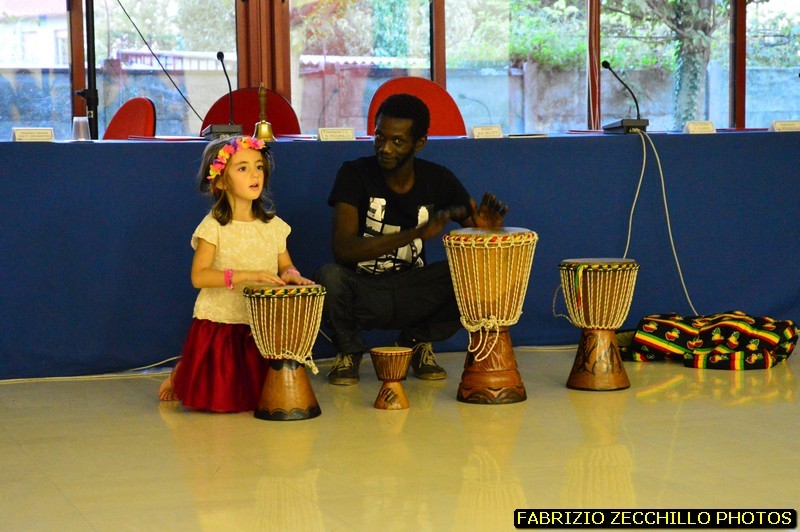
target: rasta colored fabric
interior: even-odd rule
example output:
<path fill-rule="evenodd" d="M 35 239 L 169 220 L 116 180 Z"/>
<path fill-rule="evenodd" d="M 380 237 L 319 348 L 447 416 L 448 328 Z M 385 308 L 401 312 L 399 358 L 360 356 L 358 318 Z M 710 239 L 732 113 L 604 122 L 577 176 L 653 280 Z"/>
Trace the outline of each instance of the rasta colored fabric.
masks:
<path fill-rule="evenodd" d="M 793 321 L 787 320 L 780 321 L 767 317 L 752 317 L 740 311 L 729 311 L 724 313 L 702 316 L 682 316 L 672 313 L 646 316 L 639 323 L 629 346 L 621 347 L 623 359 L 637 361 L 658 361 L 673 357 L 682 357 L 685 367 L 738 370 L 761 369 L 769 368 L 788 358 L 794 349 L 800 331 Z"/>

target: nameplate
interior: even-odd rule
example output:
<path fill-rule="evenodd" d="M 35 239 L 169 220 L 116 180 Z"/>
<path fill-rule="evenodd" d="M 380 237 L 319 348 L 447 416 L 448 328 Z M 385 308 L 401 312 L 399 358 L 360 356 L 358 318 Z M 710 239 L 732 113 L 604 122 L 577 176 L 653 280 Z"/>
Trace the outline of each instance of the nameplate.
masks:
<path fill-rule="evenodd" d="M 496 138 L 503 138 L 503 133 L 501 127 L 498 125 L 489 125 L 487 126 L 475 126 L 471 128 L 471 132 L 470 137 L 475 139 Z"/>
<path fill-rule="evenodd" d="M 29 142 L 47 142 L 54 141 L 54 132 L 53 128 L 47 127 L 17 128 L 12 128 L 12 141 Z"/>
<path fill-rule="evenodd" d="M 773 121 L 769 129 L 770 131 L 779 132 L 796 132 L 800 131 L 800 120 L 796 120 L 782 121 L 777 120 Z"/>
<path fill-rule="evenodd" d="M 355 140 L 354 128 L 318 128 L 318 138 L 322 141 L 342 141 Z"/>
<path fill-rule="evenodd" d="M 707 134 L 716 133 L 716 129 L 712 121 L 691 121 L 685 123 L 684 129 L 684 133 L 695 134 Z"/>

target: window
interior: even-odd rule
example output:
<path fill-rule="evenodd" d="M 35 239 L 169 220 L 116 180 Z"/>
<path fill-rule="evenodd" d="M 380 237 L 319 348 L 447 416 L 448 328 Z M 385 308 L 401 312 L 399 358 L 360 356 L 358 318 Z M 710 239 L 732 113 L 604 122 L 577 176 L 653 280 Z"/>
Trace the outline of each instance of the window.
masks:
<path fill-rule="evenodd" d="M 800 50 L 800 4 L 795 0 L 772 0 L 766 4 L 756 4 L 748 7 L 747 26 L 747 64 L 746 119 L 748 127 L 761 128 L 769 127 L 773 120 L 800 120 Z"/>
<path fill-rule="evenodd" d="M 601 55 L 630 87 L 637 96 L 642 117 L 650 121 L 649 130 L 681 130 L 686 121 L 713 121 L 718 128 L 728 126 L 728 77 L 729 9 L 724 2 L 714 1 L 670 2 L 666 0 L 647 0 L 638 3 L 627 0 L 606 0 L 601 10 Z M 609 71 L 603 71 L 601 93 L 603 123 L 636 116 L 634 100 Z"/>
<path fill-rule="evenodd" d="M 0 67 L 0 129 L 7 139 L 12 127 L 54 127 L 55 138 L 67 138 L 71 134 L 70 103 L 70 84 L 68 68 L 57 61 L 54 34 L 67 31 L 67 19 L 63 0 L 42 0 L 36 3 L 1 0 L 0 5 L 0 40 L 3 44 L 4 67 Z"/>
<path fill-rule="evenodd" d="M 500 125 L 504 132 L 509 132 L 510 127 L 517 132 L 525 129 L 525 80 L 522 74 L 524 63 L 511 64 L 512 22 L 512 7 L 508 1 L 485 2 L 460 0 L 445 2 L 445 15 L 447 62 L 447 89 L 459 106 L 467 128 L 479 125 Z M 523 19 L 525 14 L 514 13 Z"/>
<path fill-rule="evenodd" d="M 468 129 L 476 125 L 500 125 L 505 133 L 546 132 L 563 132 L 575 128 L 586 128 L 586 0 L 497 0 L 491 1 L 459 0 L 446 2 L 447 70 L 447 88 L 459 104 Z"/>
<path fill-rule="evenodd" d="M 69 47 L 68 30 L 56 30 L 54 33 L 55 43 L 54 58 L 57 65 L 62 66 L 68 66 L 70 62 L 69 52 L 70 53 Z"/>
<path fill-rule="evenodd" d="M 307 0 L 289 0 L 290 8 L 292 84 L 292 102 L 304 132 L 314 132 L 320 127 L 351 127 L 358 133 L 365 133 L 367 112 L 372 95 L 383 82 L 392 77 L 414 75 L 430 78 L 431 62 L 429 0 L 402 0 L 390 2 L 383 0 L 361 0 L 336 2 Z"/>
<path fill-rule="evenodd" d="M 237 68 L 236 56 L 234 3 L 215 0 L 119 0 L 95 4 L 95 51 L 99 99 L 98 120 L 100 135 L 116 110 L 127 100 L 139 96 L 149 97 L 156 105 L 157 135 L 199 135 L 203 116 L 215 100 L 227 94 L 228 86 L 216 56 L 218 51 L 224 51 L 226 68 L 234 84 Z M 182 91 L 192 107 L 180 96 Z"/>

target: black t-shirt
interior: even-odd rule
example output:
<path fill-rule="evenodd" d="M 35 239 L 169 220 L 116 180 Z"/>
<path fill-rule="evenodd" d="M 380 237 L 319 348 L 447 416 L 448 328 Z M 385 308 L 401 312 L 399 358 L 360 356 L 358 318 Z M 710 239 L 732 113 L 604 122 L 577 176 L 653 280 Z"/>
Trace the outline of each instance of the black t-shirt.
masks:
<path fill-rule="evenodd" d="M 414 163 L 415 181 L 413 187 L 406 194 L 397 194 L 388 187 L 375 155 L 346 162 L 341 166 L 327 203 L 332 206 L 340 201 L 357 207 L 359 215 L 359 233 L 366 237 L 395 233 L 425 224 L 437 211 L 454 206 L 469 206 L 469 196 L 465 188 L 451 171 L 441 165 L 415 158 Z M 389 271 L 400 271 L 423 266 L 425 262 L 423 240 L 417 239 L 407 245 L 377 259 L 362 262 L 356 265 L 356 270 L 363 273 L 380 274 Z"/>

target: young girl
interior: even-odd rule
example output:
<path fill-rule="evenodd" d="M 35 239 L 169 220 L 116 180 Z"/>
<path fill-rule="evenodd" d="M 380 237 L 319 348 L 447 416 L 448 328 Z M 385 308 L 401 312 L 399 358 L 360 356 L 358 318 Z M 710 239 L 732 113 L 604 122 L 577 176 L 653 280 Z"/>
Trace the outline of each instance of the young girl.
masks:
<path fill-rule="evenodd" d="M 201 222 L 193 234 L 191 244 L 195 251 L 191 271 L 192 284 L 200 290 L 194 308 L 193 321 L 178 364 L 160 386 L 159 397 L 162 401 L 179 400 L 188 408 L 221 412 L 234 412 L 254 410 L 259 399 L 268 362 L 260 355 L 250 331 L 247 304 L 241 290 L 245 283 L 312 284 L 311 280 L 304 278 L 293 265 L 286 246 L 286 239 L 291 229 L 284 221 L 274 214 L 266 194 L 268 180 L 274 165 L 268 146 L 261 140 L 247 137 L 213 140 L 205 149 L 199 174 L 200 190 L 212 194 L 216 201 L 211 211 Z"/>

